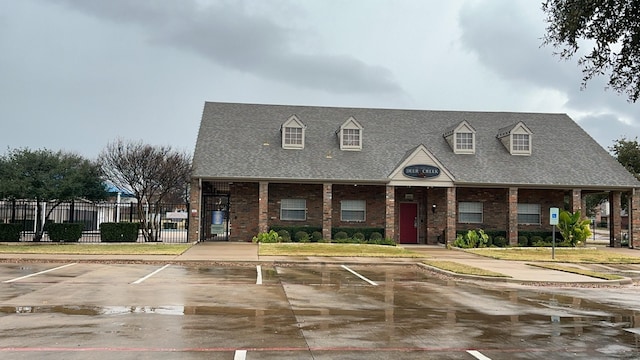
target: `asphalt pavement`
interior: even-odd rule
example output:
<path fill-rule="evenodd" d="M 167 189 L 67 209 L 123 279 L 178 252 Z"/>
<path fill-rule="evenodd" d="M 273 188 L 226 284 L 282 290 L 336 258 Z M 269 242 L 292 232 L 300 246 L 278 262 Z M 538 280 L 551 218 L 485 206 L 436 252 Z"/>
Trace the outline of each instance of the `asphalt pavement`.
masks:
<path fill-rule="evenodd" d="M 114 262 L 169 263 L 272 263 L 365 264 L 377 265 L 386 264 L 420 264 L 420 258 L 385 258 L 363 257 L 322 257 L 300 256 L 259 256 L 257 244 L 241 242 L 202 242 L 196 244 L 180 255 L 69 255 L 45 254 L 0 254 L 0 261 L 9 262 L 23 261 L 28 262 Z M 432 260 L 450 261 L 499 273 L 508 276 L 503 278 L 464 276 L 453 274 L 449 275 L 471 279 L 525 283 L 591 284 L 629 284 L 633 281 L 628 278 L 621 280 L 604 280 L 577 274 L 541 268 L 529 265 L 530 262 L 499 260 L 476 255 L 457 249 L 447 249 L 442 246 L 412 245 L 402 245 L 407 249 L 419 253 Z M 599 245 L 602 250 L 640 257 L 640 251 L 626 248 L 612 248 Z M 431 270 L 441 272 L 445 271 L 432 268 Z M 566 264 L 572 266 L 576 264 Z"/>

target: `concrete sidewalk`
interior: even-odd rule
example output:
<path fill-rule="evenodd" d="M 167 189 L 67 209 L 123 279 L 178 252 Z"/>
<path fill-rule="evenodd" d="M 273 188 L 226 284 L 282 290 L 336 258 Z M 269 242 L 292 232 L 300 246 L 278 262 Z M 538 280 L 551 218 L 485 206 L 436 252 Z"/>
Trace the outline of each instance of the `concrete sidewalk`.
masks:
<path fill-rule="evenodd" d="M 11 262 L 23 261 L 54 262 L 67 262 L 71 261 L 86 262 L 133 262 L 156 263 L 172 262 L 177 263 L 227 263 L 231 262 L 244 263 L 299 263 L 312 264 L 316 263 L 355 264 L 415 264 L 420 262 L 420 258 L 380 258 L 358 257 L 258 256 L 258 244 L 234 242 L 202 242 L 196 244 L 180 255 L 72 255 L 38 254 L 0 254 L 0 261 Z M 524 262 L 492 259 L 454 249 L 449 250 L 441 246 L 409 245 L 402 245 L 407 249 L 419 253 L 432 260 L 442 260 L 455 262 L 510 276 L 510 278 L 496 278 L 453 275 L 464 278 L 525 283 L 559 283 L 602 284 L 624 284 L 631 283 L 631 279 L 609 281 L 571 273 L 540 268 L 528 265 Z M 629 249 L 602 248 L 610 251 L 640 257 L 640 251 Z"/>

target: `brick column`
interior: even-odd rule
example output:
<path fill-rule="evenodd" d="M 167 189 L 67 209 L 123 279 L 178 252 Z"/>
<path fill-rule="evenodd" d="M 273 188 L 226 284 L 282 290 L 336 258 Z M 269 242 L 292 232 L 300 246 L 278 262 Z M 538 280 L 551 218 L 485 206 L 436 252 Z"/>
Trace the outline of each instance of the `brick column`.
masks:
<path fill-rule="evenodd" d="M 259 182 L 259 194 L 258 217 L 258 228 L 259 232 L 268 232 L 268 189 L 269 182 Z"/>
<path fill-rule="evenodd" d="M 610 247 L 621 247 L 621 192 L 617 191 L 613 191 L 609 193 L 610 213 L 610 220 L 609 224 L 610 234 Z"/>
<path fill-rule="evenodd" d="M 633 189 L 630 197 L 629 216 L 629 225 L 630 223 L 629 236 L 630 246 L 634 248 L 640 248 L 640 189 Z"/>
<path fill-rule="evenodd" d="M 386 185 L 385 204 L 385 238 L 392 239 L 397 242 L 395 234 L 395 186 Z"/>
<path fill-rule="evenodd" d="M 457 201 L 456 198 L 456 188 L 452 187 L 447 189 L 446 198 L 446 218 L 445 241 L 445 245 L 451 245 L 455 242 L 456 236 L 457 213 L 456 210 Z"/>
<path fill-rule="evenodd" d="M 190 212 L 188 221 L 189 225 L 188 230 L 188 242 L 196 242 L 200 240 L 201 216 L 204 216 L 201 212 L 201 192 L 200 183 L 199 179 L 192 179 L 191 181 L 189 203 L 190 208 L 189 211 Z"/>
<path fill-rule="evenodd" d="M 508 188 L 508 228 L 507 235 L 510 246 L 518 246 L 518 215 L 517 211 L 518 197 L 518 188 Z"/>
<path fill-rule="evenodd" d="M 582 202 L 581 189 L 573 189 L 572 192 L 572 197 L 570 207 L 571 205 L 571 212 L 575 213 L 576 211 L 580 211 L 581 213 L 581 218 L 582 218 L 586 217 L 582 210 Z"/>
<path fill-rule="evenodd" d="M 328 183 L 329 184 L 323 184 L 323 210 L 322 229 L 322 233 L 323 239 L 328 240 L 332 238 L 331 234 L 332 230 L 332 184 Z"/>

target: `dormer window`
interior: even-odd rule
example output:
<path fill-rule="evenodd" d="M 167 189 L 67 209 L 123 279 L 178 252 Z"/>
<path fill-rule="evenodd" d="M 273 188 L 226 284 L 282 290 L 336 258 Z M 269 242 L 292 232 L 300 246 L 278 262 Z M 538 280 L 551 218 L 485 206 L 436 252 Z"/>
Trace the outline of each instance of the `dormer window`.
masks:
<path fill-rule="evenodd" d="M 449 129 L 443 135 L 443 136 L 449 144 L 455 154 L 475 154 L 475 130 L 466 120 Z"/>
<path fill-rule="evenodd" d="M 339 138 L 340 146 L 340 150 L 354 151 L 358 151 L 362 149 L 363 133 L 363 129 L 361 125 L 351 116 L 336 132 Z"/>
<path fill-rule="evenodd" d="M 499 130 L 498 137 L 507 150 L 509 150 L 511 155 L 522 155 L 527 156 L 532 154 L 532 132 L 523 122 L 519 122 L 516 124 Z"/>
<path fill-rule="evenodd" d="M 287 149 L 303 149 L 305 142 L 305 132 L 306 126 L 298 119 L 296 115 L 292 115 L 281 127 L 282 137 L 282 148 Z"/>

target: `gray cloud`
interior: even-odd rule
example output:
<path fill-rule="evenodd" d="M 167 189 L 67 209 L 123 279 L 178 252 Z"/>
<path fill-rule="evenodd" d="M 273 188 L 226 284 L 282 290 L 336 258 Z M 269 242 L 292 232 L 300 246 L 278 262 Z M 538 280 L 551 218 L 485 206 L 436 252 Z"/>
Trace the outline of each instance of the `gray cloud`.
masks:
<path fill-rule="evenodd" d="M 518 84 L 525 88 L 531 85 L 541 89 L 554 90 L 566 95 L 567 99 L 565 105 L 569 109 L 573 109 L 578 115 L 574 116 L 590 133 L 598 135 L 596 140 L 605 146 L 622 134 L 609 133 L 610 129 L 621 127 L 631 132 L 638 132 L 637 125 L 626 125 L 624 121 L 638 122 L 638 107 L 634 104 L 628 104 L 625 97 L 605 90 L 606 79 L 598 78 L 591 81 L 585 89 L 581 89 L 582 72 L 574 61 L 564 61 L 553 54 L 554 48 L 542 47 L 542 37 L 545 31 L 544 17 L 541 9 L 538 16 L 532 16 L 523 3 L 510 0 L 490 0 L 463 6 L 459 18 L 461 28 L 463 32 L 461 40 L 466 47 L 476 54 L 483 65 L 505 80 Z"/>
<path fill-rule="evenodd" d="M 324 55 L 306 54 L 295 51 L 289 34 L 294 33 L 298 36 L 302 33 L 294 28 L 288 28 L 270 19 L 253 14 L 243 2 L 229 1 L 219 1 L 206 6 L 201 5 L 195 0 L 168 0 L 164 1 L 142 0 L 131 1 L 125 0 L 59 0 L 58 2 L 98 18 L 142 28 L 152 42 L 189 50 L 227 68 L 296 86 L 342 93 L 360 93 L 403 92 L 390 70 L 382 67 L 369 65 L 349 55 Z"/>

